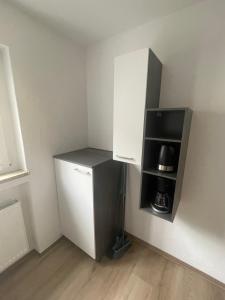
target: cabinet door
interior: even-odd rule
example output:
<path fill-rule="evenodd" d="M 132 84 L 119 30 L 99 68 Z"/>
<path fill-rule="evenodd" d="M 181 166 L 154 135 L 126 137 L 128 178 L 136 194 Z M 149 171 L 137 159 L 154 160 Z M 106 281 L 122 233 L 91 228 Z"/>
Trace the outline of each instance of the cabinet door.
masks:
<path fill-rule="evenodd" d="M 121 161 L 141 165 L 142 149 L 143 133 L 144 117 L 146 97 L 149 49 L 143 49 L 116 58 L 114 65 L 114 101 L 113 150 L 113 159 Z"/>
<path fill-rule="evenodd" d="M 59 205 L 60 216 L 62 228 L 62 233 L 75 244 L 93 258 L 95 259 L 95 245 L 94 222 L 93 195 L 93 184 L 92 169 L 67 162 L 61 160 L 55 159 L 56 174 Z"/>

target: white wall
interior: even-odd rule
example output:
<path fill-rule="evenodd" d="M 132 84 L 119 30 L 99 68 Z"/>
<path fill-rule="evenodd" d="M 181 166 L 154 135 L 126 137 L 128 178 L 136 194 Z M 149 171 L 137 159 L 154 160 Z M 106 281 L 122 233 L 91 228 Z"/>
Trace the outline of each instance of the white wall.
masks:
<path fill-rule="evenodd" d="M 32 223 L 31 211 L 30 202 L 30 191 L 28 182 L 20 185 L 12 187 L 12 188 L 4 190 L 0 192 L 0 203 L 6 201 L 16 199 L 21 202 L 23 213 L 24 220 L 26 228 L 26 231 L 30 247 L 31 249 L 34 242 L 33 230 Z"/>
<path fill-rule="evenodd" d="M 87 115 L 85 99 L 85 59 L 83 49 L 78 47 L 72 42 L 37 23 L 31 18 L 18 11 L 5 2 L 0 1 L 0 43 L 9 46 L 15 82 L 16 91 L 28 168 L 31 172 L 29 184 L 17 188 L 18 198 L 23 199 L 18 191 L 26 188 L 26 201 L 29 205 L 33 219 L 35 239 L 35 246 L 41 252 L 60 236 L 60 230 L 57 207 L 57 198 L 53 162 L 52 158 L 54 154 L 79 148 L 87 145 Z M 0 201 L 11 197 L 17 197 L 13 189 L 0 194 Z"/>
<path fill-rule="evenodd" d="M 164 66 L 163 71 L 161 98 L 160 102 L 161 106 L 175 107 L 190 106 L 194 111 L 192 127 L 187 158 L 181 202 L 173 225 L 138 209 L 139 202 L 140 170 L 134 166 L 130 167 L 126 219 L 126 227 L 127 231 L 216 278 L 225 283 L 225 227 L 224 166 L 225 141 L 224 137 L 225 121 L 225 37 L 224 33 L 225 23 L 225 2 L 221 0 L 211 0 L 196 5 L 166 17 L 144 25 L 133 30 L 96 44 L 90 47 L 87 52 L 87 88 L 89 135 L 89 146 L 112 150 L 113 90 L 113 58 L 118 55 L 144 47 L 151 47 L 161 60 Z"/>

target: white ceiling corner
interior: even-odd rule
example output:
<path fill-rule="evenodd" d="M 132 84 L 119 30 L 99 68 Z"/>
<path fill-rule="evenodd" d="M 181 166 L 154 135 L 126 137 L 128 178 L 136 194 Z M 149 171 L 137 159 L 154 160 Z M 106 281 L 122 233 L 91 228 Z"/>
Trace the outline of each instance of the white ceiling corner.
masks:
<path fill-rule="evenodd" d="M 77 41 L 83 44 L 89 44 L 143 24 L 152 20 L 172 13 L 176 11 L 197 3 L 204 0 L 53 0 L 10 0 L 10 2 L 15 4 L 27 12 L 38 18 L 45 23 L 58 30 Z"/>

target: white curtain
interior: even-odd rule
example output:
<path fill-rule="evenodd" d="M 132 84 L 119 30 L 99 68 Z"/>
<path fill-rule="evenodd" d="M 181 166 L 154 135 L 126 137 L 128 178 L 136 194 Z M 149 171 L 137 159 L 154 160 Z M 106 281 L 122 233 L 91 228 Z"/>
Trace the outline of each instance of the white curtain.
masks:
<path fill-rule="evenodd" d="M 6 143 L 5 138 L 1 116 L 0 117 L 0 171 L 1 171 L 9 167 L 10 161 L 9 163 L 9 158 Z"/>

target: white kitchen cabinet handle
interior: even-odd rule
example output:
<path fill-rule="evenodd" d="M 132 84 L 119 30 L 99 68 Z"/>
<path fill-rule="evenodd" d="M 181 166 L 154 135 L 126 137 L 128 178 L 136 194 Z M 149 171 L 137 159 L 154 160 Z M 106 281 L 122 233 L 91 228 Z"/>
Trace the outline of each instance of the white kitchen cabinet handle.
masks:
<path fill-rule="evenodd" d="M 88 175 L 92 175 L 91 174 L 89 171 L 85 172 L 87 171 L 83 171 L 77 168 L 75 168 L 74 171 L 76 171 L 82 174 Z"/>
<path fill-rule="evenodd" d="M 116 155 L 118 158 L 123 159 L 134 161 L 135 159 L 131 157 L 122 156 L 120 155 Z"/>

